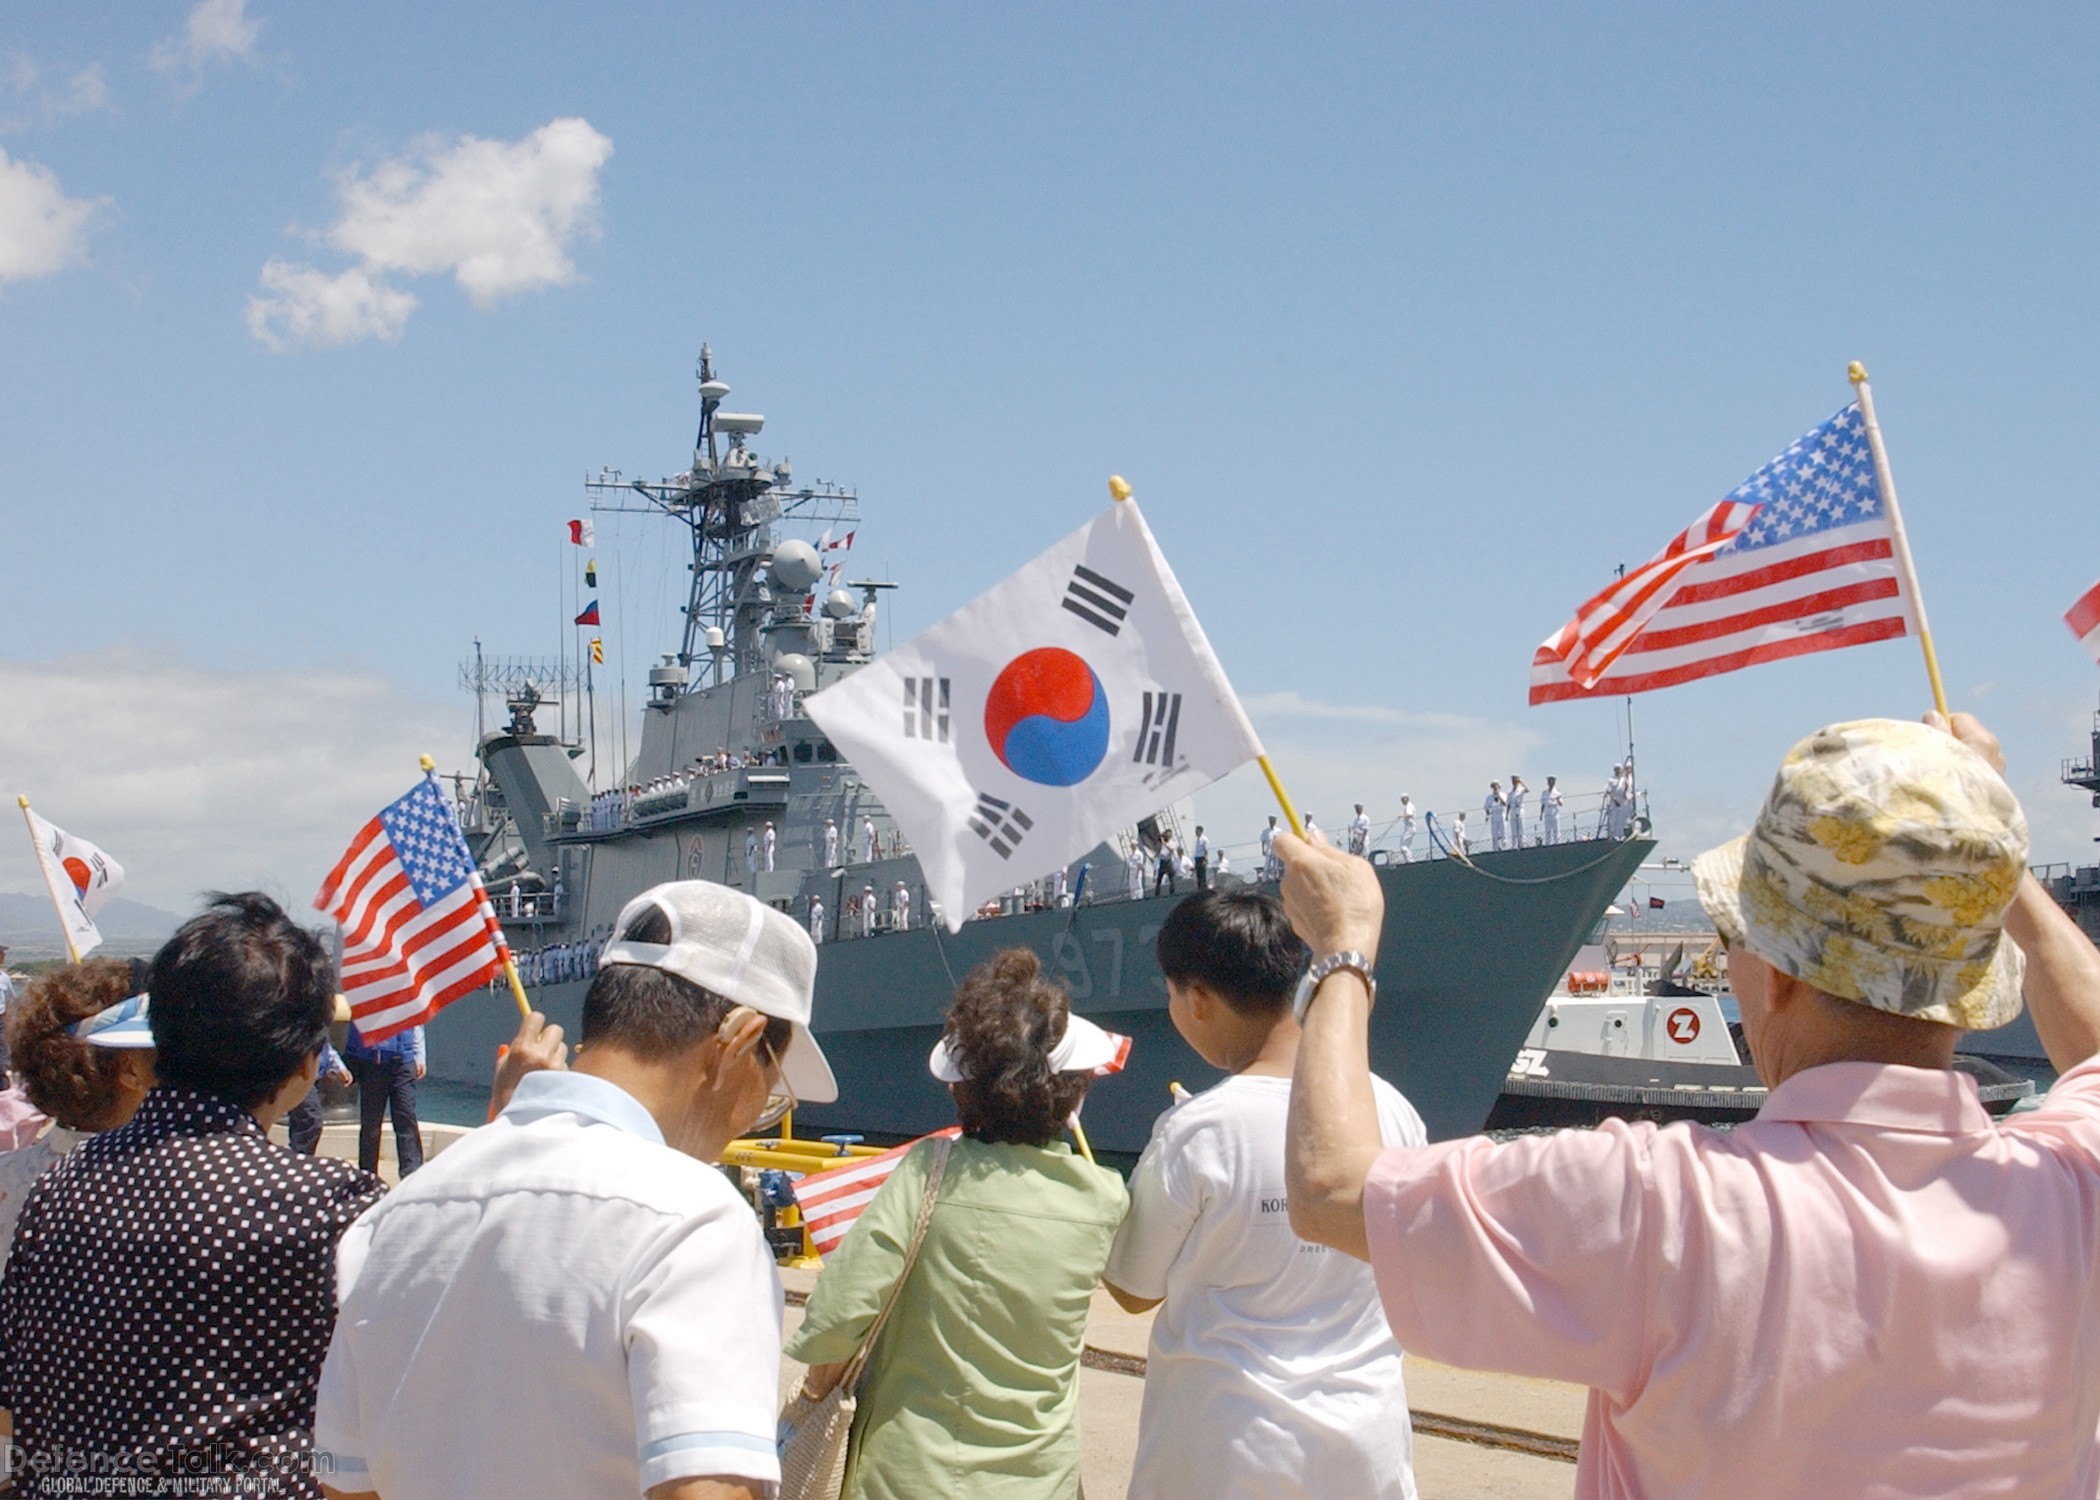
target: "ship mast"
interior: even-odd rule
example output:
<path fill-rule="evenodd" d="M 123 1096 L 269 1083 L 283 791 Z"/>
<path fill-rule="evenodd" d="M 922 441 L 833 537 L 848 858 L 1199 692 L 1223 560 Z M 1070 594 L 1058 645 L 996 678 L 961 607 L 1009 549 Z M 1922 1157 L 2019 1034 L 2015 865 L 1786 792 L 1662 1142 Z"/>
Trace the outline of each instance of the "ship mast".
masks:
<path fill-rule="evenodd" d="M 709 347 L 703 345 L 697 369 L 702 410 L 689 470 L 660 481 L 628 480 L 613 469 L 585 482 L 586 495 L 593 511 L 655 513 L 680 522 L 690 533 L 691 576 L 677 665 L 710 667 L 709 683 L 766 669 L 763 629 L 776 611 L 765 567 L 774 550 L 776 522 L 787 521 L 822 523 L 858 521 L 859 509 L 856 492 L 820 481 L 812 485 L 794 486 L 788 459 L 768 464 L 747 445 L 764 426 L 764 416 L 721 410 L 731 388 L 716 376 Z"/>

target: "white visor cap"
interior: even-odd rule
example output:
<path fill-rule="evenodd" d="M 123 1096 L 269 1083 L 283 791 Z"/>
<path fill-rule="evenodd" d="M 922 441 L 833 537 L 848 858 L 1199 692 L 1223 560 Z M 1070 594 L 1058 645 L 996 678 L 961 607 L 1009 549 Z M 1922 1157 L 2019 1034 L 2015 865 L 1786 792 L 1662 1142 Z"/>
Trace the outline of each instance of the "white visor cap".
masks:
<path fill-rule="evenodd" d="M 68 1033 L 76 1039 L 94 1047 L 125 1050 L 145 1050 L 155 1048 L 150 1027 L 150 1003 L 148 994 L 140 993 L 68 1026 Z"/>
<path fill-rule="evenodd" d="M 614 926 L 615 938 L 603 951 L 598 966 L 629 965 L 658 968 L 763 1015 L 793 1022 L 792 1037 L 780 1062 L 784 1084 L 799 1102 L 830 1103 L 839 1097 L 835 1078 L 809 1027 L 818 954 L 809 933 L 789 917 L 740 892 L 712 882 L 692 880 L 664 883 L 635 896 L 622 910 Z M 667 945 L 629 941 L 621 938 L 650 907 L 662 912 L 669 922 L 673 938 Z"/>
<path fill-rule="evenodd" d="M 1065 1035 L 1052 1050 L 1048 1060 L 1053 1071 L 1090 1073 L 1100 1077 L 1121 1071 L 1127 1060 L 1132 1045 L 1129 1037 L 1110 1032 L 1077 1014 L 1069 1014 Z M 930 1072 L 938 1081 L 951 1084 L 962 1081 L 967 1077 L 944 1037 L 935 1044 L 929 1059 Z"/>

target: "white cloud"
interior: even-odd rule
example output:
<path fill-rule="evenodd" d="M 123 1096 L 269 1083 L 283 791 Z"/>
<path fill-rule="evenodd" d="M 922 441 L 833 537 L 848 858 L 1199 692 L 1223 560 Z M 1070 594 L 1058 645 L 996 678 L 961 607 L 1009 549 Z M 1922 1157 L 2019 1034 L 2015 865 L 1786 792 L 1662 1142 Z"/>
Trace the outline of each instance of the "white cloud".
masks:
<path fill-rule="evenodd" d="M 52 821 L 103 846 L 127 868 L 126 895 L 174 912 L 189 913 L 202 890 L 262 888 L 301 911 L 356 829 L 414 781 L 418 753 L 431 752 L 444 770 L 467 765 L 467 718 L 457 707 L 415 699 L 374 675 L 343 672 L 245 672 L 202 666 L 167 654 L 112 650 L 37 662 L 0 659 L 0 765 L 7 767 L 6 793 L 24 793 Z M 0 839 L 0 890 L 40 890 L 26 838 Z"/>
<path fill-rule="evenodd" d="M 215 62 L 252 60 L 254 47 L 261 26 L 245 14 L 245 0 L 202 0 L 191 10 L 182 33 L 155 44 L 149 55 L 149 64 L 155 71 L 194 78 L 207 65 Z"/>
<path fill-rule="evenodd" d="M 41 69 L 29 54 L 19 51 L 0 53 L 0 97 L 9 98 L 16 108 L 0 114 L 0 133 L 44 125 L 109 107 L 108 89 L 99 63 L 73 73 L 60 87 L 45 83 Z"/>
<path fill-rule="evenodd" d="M 577 273 L 567 251 L 573 238 L 596 234 L 597 178 L 613 143 L 581 118 L 563 118 L 510 143 L 463 136 L 449 146 L 427 141 L 414 156 L 382 163 L 367 176 L 346 175 L 339 188 L 344 214 L 325 236 L 332 245 L 361 257 L 368 266 L 414 274 L 452 273 L 477 306 L 486 309 L 507 296 L 573 281 Z"/>
<path fill-rule="evenodd" d="M 577 241 L 597 236 L 598 173 L 612 152 L 612 142 L 582 118 L 561 118 L 512 143 L 469 136 L 426 140 L 402 157 L 344 173 L 336 185 L 341 214 L 318 238 L 358 258 L 358 267 L 332 280 L 309 267 L 293 267 L 274 258 L 264 270 L 264 285 L 277 295 L 250 300 L 249 329 L 274 350 L 300 343 L 319 347 L 365 337 L 397 337 L 415 300 L 384 282 L 384 276 L 451 274 L 476 307 L 488 311 L 505 298 L 575 281 L 578 273 L 569 251 Z M 300 273 L 302 292 L 315 293 L 325 283 L 342 301 L 359 292 L 368 315 L 343 319 L 340 337 L 297 339 L 268 311 L 292 297 L 283 287 L 271 287 L 272 272 L 280 279 Z"/>
<path fill-rule="evenodd" d="M 260 276 L 262 291 L 248 299 L 245 317 L 249 333 L 277 353 L 298 347 L 327 348 L 371 338 L 397 340 L 418 300 L 411 294 L 392 287 L 363 267 L 354 267 L 332 277 L 308 265 L 290 263 L 274 257 L 266 263 Z"/>
<path fill-rule="evenodd" d="M 37 163 L 12 159 L 0 149 L 0 282 L 47 276 L 84 257 L 93 218 L 107 201 L 67 198 L 54 174 Z"/>

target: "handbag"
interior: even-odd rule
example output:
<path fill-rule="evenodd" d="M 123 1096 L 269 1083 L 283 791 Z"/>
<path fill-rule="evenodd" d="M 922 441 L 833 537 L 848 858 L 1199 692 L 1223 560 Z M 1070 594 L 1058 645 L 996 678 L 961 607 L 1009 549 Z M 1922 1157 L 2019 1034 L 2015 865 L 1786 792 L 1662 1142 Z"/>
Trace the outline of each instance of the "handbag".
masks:
<path fill-rule="evenodd" d="M 811 1400 L 798 1389 L 781 1412 L 780 1429 L 784 1436 L 780 1451 L 781 1480 L 777 1492 L 778 1500 L 838 1500 L 843 1486 L 850 1433 L 857 1408 L 855 1391 L 876 1343 L 916 1263 L 953 1144 L 952 1136 L 936 1136 L 919 1213 L 902 1267 L 882 1307 L 836 1385 L 822 1397 Z"/>

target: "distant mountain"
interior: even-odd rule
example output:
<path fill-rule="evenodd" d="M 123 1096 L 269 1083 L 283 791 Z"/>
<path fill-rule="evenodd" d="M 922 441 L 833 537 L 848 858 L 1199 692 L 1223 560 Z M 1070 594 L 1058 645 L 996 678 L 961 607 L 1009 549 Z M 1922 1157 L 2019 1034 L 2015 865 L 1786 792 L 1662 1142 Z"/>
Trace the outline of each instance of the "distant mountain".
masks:
<path fill-rule="evenodd" d="M 64 957 L 64 944 L 49 896 L 43 893 L 0 892 L 0 942 L 8 947 L 10 962 Z M 98 915 L 97 925 L 105 941 L 98 954 L 123 957 L 151 955 L 184 920 L 175 914 L 119 896 L 111 900 Z"/>

